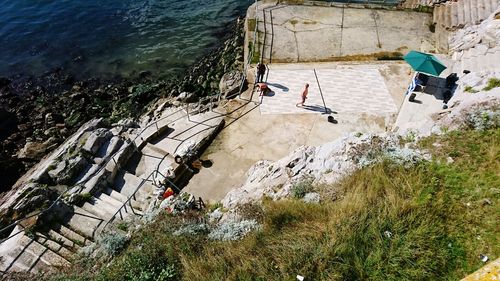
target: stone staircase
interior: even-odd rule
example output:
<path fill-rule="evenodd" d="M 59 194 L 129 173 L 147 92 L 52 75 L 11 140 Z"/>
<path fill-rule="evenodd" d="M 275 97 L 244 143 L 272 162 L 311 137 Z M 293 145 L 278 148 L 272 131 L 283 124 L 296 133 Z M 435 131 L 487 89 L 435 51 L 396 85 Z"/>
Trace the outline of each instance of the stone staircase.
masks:
<path fill-rule="evenodd" d="M 421 6 L 434 7 L 433 16 L 433 22 L 438 25 L 447 29 L 454 29 L 462 27 L 468 24 L 476 24 L 485 19 L 500 6 L 500 0 L 417 0 L 408 0 L 401 4 L 402 9 L 403 8 L 415 9 Z"/>
<path fill-rule="evenodd" d="M 456 1 L 448 1 L 438 4 L 434 4 L 433 20 L 435 24 L 439 25 L 447 29 L 453 29 L 460 28 L 466 25 L 476 24 L 487 18 L 500 6 L 500 0 L 458 0 Z"/>
<path fill-rule="evenodd" d="M 15 226 L 7 240 L 0 244 L 0 271 L 4 273 L 14 271 L 24 271 L 35 272 L 52 267 L 66 266 L 70 263 L 75 252 L 81 247 L 93 242 L 109 222 L 129 221 L 142 216 L 155 200 L 154 192 L 165 179 L 153 171 L 158 171 L 164 175 L 170 173 L 175 184 L 180 182 L 187 172 L 186 166 L 175 163 L 174 156 L 180 153 L 188 145 L 198 150 L 211 141 L 223 124 L 225 116 L 211 111 L 188 116 L 184 110 L 165 110 L 157 123 L 144 130 L 135 140 L 133 146 L 131 142 L 123 142 L 113 137 L 109 137 L 96 148 L 94 147 L 96 159 L 78 176 L 79 182 L 84 183 L 80 194 L 86 194 L 85 201 L 77 205 L 69 205 L 62 202 L 47 215 L 52 218 L 50 223 L 42 223 L 42 227 L 30 228 L 19 225 Z M 135 152 L 128 147 L 136 147 Z M 98 167 L 105 167 L 101 171 Z M 113 156 L 109 155 L 112 150 Z"/>

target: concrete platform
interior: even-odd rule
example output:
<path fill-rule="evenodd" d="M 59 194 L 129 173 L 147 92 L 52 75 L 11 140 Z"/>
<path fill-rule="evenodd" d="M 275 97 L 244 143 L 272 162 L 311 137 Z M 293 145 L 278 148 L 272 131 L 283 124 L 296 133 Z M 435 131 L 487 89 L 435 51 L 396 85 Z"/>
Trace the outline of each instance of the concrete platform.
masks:
<path fill-rule="evenodd" d="M 368 9 L 361 5 L 348 7 L 338 4 L 333 7 L 277 4 L 273 1 L 259 1 L 257 10 L 259 43 L 264 61 L 274 63 L 324 61 L 331 61 L 336 58 L 347 57 L 356 60 L 362 57 L 379 57 L 389 53 L 396 52 L 405 53 L 410 50 L 430 51 L 434 49 L 433 42 L 433 34 L 428 27 L 432 20 L 432 14 L 409 11 L 401 11 L 381 9 Z M 248 8 L 247 19 L 252 20 L 256 18 L 255 6 Z"/>
<path fill-rule="evenodd" d="M 233 112 L 226 120 L 226 127 L 217 137 L 201 158 L 212 160 L 213 164 L 211 168 L 202 168 L 199 174 L 192 178 L 184 190 L 211 202 L 220 200 L 233 188 L 241 185 L 249 168 L 260 160 L 277 160 L 287 155 L 297 148 L 304 145 L 321 145 L 351 132 L 370 133 L 383 132 L 391 128 L 396 114 L 387 114 L 396 110 L 403 101 L 405 92 L 412 74 L 407 64 L 398 62 L 365 64 L 353 63 L 320 63 L 271 65 L 268 82 L 284 86 L 270 85 L 277 92 L 271 97 L 264 97 L 262 105 L 258 105 L 260 100 L 257 93 L 252 94 L 251 88 L 243 94 L 241 99 L 231 100 L 223 108 L 228 112 Z M 380 80 L 375 82 L 378 88 L 377 93 L 384 93 L 379 104 L 386 103 L 386 112 L 376 112 L 372 110 L 361 112 L 350 111 L 348 105 L 342 108 L 337 105 L 341 97 L 335 96 L 335 92 L 346 93 L 357 83 L 334 83 L 333 90 L 328 86 L 323 87 L 323 91 L 332 95 L 332 110 L 339 111 L 333 115 L 339 124 L 328 123 L 326 115 L 321 112 L 296 108 L 303 81 L 284 74 L 302 73 L 307 69 L 307 81 L 311 81 L 310 103 L 322 103 L 317 99 L 313 69 L 324 75 L 323 79 L 328 79 L 330 71 L 351 68 L 367 74 L 366 81 L 372 81 L 376 75 Z M 286 103 L 286 111 L 270 103 L 276 98 Z M 360 78 L 356 81 L 361 85 L 370 84 L 363 82 L 364 78 Z M 248 80 L 253 81 L 253 70 L 250 71 Z M 369 103 L 374 98 L 372 97 L 363 102 Z M 247 101 L 251 98 L 252 102 Z"/>
<path fill-rule="evenodd" d="M 325 107 L 327 112 L 366 114 L 383 116 L 396 113 L 398 109 L 394 100 L 391 96 L 382 76 L 376 65 L 356 65 L 325 69 L 315 69 L 310 67 L 303 69 L 287 69 L 287 64 L 276 67 L 270 66 L 267 82 L 272 92 L 262 98 L 260 109 L 261 114 L 293 114 L 325 112 Z M 304 107 L 297 107 L 305 83 L 309 83 L 309 94 Z M 320 92 L 320 86 L 324 97 L 324 105 Z"/>

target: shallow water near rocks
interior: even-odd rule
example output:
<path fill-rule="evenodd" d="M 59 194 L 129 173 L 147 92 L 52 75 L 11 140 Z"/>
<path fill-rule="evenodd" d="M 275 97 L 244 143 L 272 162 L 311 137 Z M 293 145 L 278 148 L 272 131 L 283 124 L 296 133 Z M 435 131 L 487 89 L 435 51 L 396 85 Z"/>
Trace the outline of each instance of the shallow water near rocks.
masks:
<path fill-rule="evenodd" d="M 216 47 L 221 35 L 228 31 L 228 26 L 238 16 L 244 15 L 252 0 L 216 0 L 212 1 L 190 0 L 149 0 L 141 1 L 127 0 L 85 1 L 81 0 L 67 1 L 0 0 L 0 76 L 37 76 L 56 68 L 62 68 L 79 79 L 85 79 L 91 77 L 110 78 L 118 76 L 126 77 L 138 75 L 141 71 L 147 71 L 157 78 L 180 72 L 209 50 Z"/>

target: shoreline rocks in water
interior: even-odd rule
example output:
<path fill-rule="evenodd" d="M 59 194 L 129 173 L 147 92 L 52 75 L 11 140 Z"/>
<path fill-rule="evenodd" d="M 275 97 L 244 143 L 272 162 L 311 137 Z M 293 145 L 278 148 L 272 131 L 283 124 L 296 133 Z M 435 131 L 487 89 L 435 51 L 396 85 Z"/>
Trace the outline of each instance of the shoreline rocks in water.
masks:
<path fill-rule="evenodd" d="M 227 72 L 243 68 L 243 21 L 238 19 L 227 35 L 220 47 L 204 56 L 186 71 L 183 77 L 172 77 L 168 80 L 153 80 L 145 72 L 137 78 L 126 79 L 120 78 L 110 82 L 97 79 L 90 79 L 83 81 L 75 81 L 73 77 L 61 69 L 57 69 L 40 77 L 18 81 L 13 81 L 6 78 L 0 78 L 0 174 L 7 176 L 0 178 L 0 193 L 8 191 L 17 179 L 44 156 L 60 144 L 83 124 L 93 118 L 103 117 L 111 123 L 124 118 L 137 118 L 148 109 L 150 104 L 163 97 L 175 97 L 183 93 L 192 97 L 187 102 L 194 101 L 200 96 L 211 95 L 218 92 L 220 79 Z"/>

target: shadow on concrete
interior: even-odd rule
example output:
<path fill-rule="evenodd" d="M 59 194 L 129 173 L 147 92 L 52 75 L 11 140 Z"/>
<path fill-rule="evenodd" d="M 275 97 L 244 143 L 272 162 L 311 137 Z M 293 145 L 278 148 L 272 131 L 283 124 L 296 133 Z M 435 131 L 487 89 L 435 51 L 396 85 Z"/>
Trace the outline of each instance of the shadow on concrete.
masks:
<path fill-rule="evenodd" d="M 336 114 L 338 112 L 332 112 L 332 110 L 330 108 L 326 107 L 326 108 L 322 106 L 312 105 L 303 105 L 298 107 L 308 110 L 317 112 L 321 112 L 327 114 L 335 113 Z"/>
<path fill-rule="evenodd" d="M 273 91 L 266 91 L 266 92 L 262 94 L 262 96 L 271 97 L 275 96 L 275 92 Z"/>
<path fill-rule="evenodd" d="M 288 92 L 289 90 L 289 88 L 280 84 L 276 83 L 267 83 L 267 85 L 275 87 L 283 91 L 284 92 Z"/>

